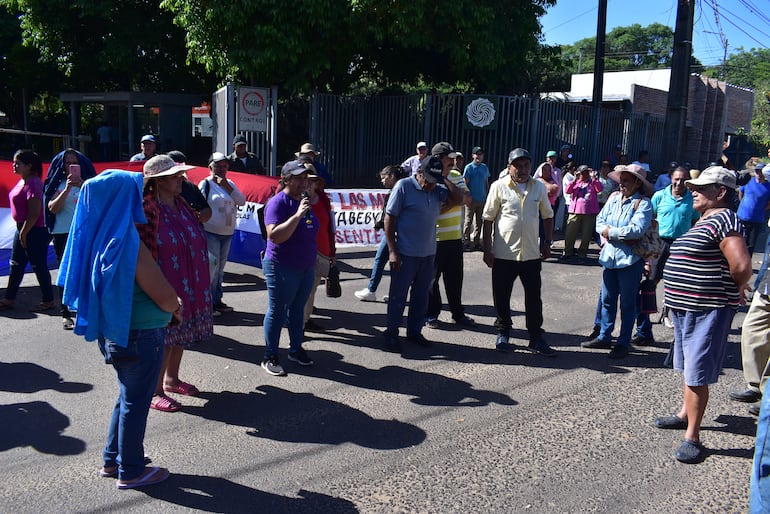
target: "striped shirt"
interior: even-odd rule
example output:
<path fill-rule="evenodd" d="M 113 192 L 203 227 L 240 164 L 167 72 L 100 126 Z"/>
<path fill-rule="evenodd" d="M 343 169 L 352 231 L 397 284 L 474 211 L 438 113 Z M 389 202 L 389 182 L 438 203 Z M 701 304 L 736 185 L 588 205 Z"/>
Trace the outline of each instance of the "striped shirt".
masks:
<path fill-rule="evenodd" d="M 720 244 L 730 232 L 743 233 L 742 226 L 734 211 L 726 209 L 705 218 L 700 219 L 690 230 L 673 242 L 670 248 L 670 255 L 665 265 L 663 274 L 666 305 L 671 308 L 687 311 L 701 311 L 728 306 L 737 309 L 740 303 L 738 288 L 730 275 L 728 262 L 720 250 Z"/>

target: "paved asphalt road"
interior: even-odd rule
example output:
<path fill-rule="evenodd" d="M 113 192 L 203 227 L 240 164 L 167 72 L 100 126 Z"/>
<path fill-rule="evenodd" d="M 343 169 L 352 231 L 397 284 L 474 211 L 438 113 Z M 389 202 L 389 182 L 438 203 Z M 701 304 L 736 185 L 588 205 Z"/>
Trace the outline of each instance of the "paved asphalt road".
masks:
<path fill-rule="evenodd" d="M 327 331 L 310 334 L 306 346 L 316 365 L 307 369 L 285 362 L 288 377 L 270 377 L 257 366 L 263 351 L 262 321 L 266 305 L 265 285 L 255 268 L 228 264 L 224 299 L 237 310 L 216 320 L 215 337 L 184 357 L 181 376 L 204 391 L 198 398 L 179 397 L 185 408 L 177 413 L 150 412 L 145 445 L 155 464 L 168 467 L 173 474 L 165 483 L 139 490 L 117 491 L 114 480 L 96 477 L 110 412 L 117 393 L 114 372 L 104 364 L 95 345 L 61 329 L 58 316 L 29 314 L 25 309 L 39 300 L 33 275 L 27 275 L 17 309 L 0 317 L 0 511 L 9 513 L 68 512 L 482 512 L 745 512 L 756 424 L 744 405 L 728 400 L 727 391 L 741 388 L 739 329 L 734 329 L 723 376 L 713 390 L 701 433 L 710 455 L 701 465 L 687 466 L 672 458 L 683 433 L 653 428 L 653 417 L 675 412 L 681 400 L 681 376 L 661 365 L 673 333 L 661 325 L 655 325 L 656 346 L 641 348 L 622 361 L 609 361 L 605 351 L 580 349 L 579 343 L 591 328 L 601 268 L 545 262 L 543 269 L 546 337 L 560 354 L 552 359 L 521 352 L 502 354 L 495 352 L 489 272 L 478 253 L 465 254 L 464 304 L 479 324 L 475 330 L 458 330 L 450 324 L 423 333 L 436 343 L 429 350 L 407 345 L 403 356 L 381 351 L 380 331 L 385 325 L 385 303 L 361 303 L 351 294 L 365 285 L 374 251 L 352 249 L 341 253 L 343 298 L 329 299 L 319 290 L 316 319 Z M 517 283 L 512 303 L 516 342 L 525 344 L 522 291 Z"/>

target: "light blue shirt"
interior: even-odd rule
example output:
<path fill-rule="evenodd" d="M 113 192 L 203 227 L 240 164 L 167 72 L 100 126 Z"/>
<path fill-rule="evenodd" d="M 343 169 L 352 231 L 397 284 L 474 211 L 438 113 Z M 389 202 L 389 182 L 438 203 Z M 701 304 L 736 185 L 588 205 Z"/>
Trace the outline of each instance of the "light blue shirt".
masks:
<path fill-rule="evenodd" d="M 685 193 L 681 198 L 677 198 L 672 194 L 671 187 L 667 187 L 654 194 L 651 201 L 658 225 L 658 230 L 660 237 L 668 239 L 676 239 L 688 231 L 699 217 L 699 213 L 693 209 L 693 198 L 689 189 L 685 189 Z"/>
<path fill-rule="evenodd" d="M 609 269 L 627 268 L 642 258 L 634 253 L 629 240 L 639 239 L 650 226 L 652 221 L 652 207 L 650 201 L 637 192 L 630 198 L 624 200 L 621 193 L 612 195 L 598 215 L 596 221 L 596 230 L 600 235 L 609 225 L 608 239 L 603 246 L 598 260 L 602 266 Z M 638 208 L 634 209 L 638 199 L 639 201 Z"/>
<path fill-rule="evenodd" d="M 444 186 L 438 185 L 428 192 L 422 189 L 415 176 L 411 176 L 398 181 L 391 192 L 386 208 L 386 214 L 397 217 L 396 240 L 399 253 L 403 255 L 414 257 L 426 257 L 436 254 L 436 227 L 441 205 L 448 197 L 448 191 Z"/>
<path fill-rule="evenodd" d="M 463 174 L 463 178 L 467 180 L 468 188 L 470 191 L 473 202 L 483 202 L 486 200 L 487 192 L 487 185 L 490 177 L 490 173 L 486 164 L 482 162 L 477 165 L 474 161 L 465 166 Z"/>

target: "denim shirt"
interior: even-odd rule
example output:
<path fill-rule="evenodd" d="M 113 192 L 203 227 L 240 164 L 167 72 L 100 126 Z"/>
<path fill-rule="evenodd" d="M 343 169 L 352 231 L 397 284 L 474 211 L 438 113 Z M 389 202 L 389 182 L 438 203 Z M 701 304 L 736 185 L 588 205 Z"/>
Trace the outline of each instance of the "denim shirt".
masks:
<path fill-rule="evenodd" d="M 628 240 L 639 239 L 650 226 L 652 221 L 652 208 L 649 199 L 643 196 L 638 191 L 630 198 L 624 200 L 621 193 L 613 194 L 598 215 L 596 221 L 596 230 L 600 235 L 609 226 L 608 240 L 604 243 L 598 260 L 604 268 L 613 269 L 624 268 L 630 266 L 642 258 L 633 253 L 632 247 L 627 243 Z M 634 211 L 634 206 L 640 198 L 638 208 Z"/>

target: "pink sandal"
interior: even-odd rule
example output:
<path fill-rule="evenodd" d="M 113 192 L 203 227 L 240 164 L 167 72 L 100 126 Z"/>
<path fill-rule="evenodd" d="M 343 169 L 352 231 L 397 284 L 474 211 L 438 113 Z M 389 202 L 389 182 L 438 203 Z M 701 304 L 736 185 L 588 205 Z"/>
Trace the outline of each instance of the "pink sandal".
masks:
<path fill-rule="evenodd" d="M 175 412 L 180 410 L 181 406 L 179 403 L 165 395 L 156 395 L 153 399 L 151 403 L 150 408 L 161 411 L 166 412 Z"/>
<path fill-rule="evenodd" d="M 185 382 L 180 382 L 175 386 L 164 386 L 164 391 L 183 395 L 188 396 L 196 396 L 199 394 L 199 390 L 193 385 Z"/>

